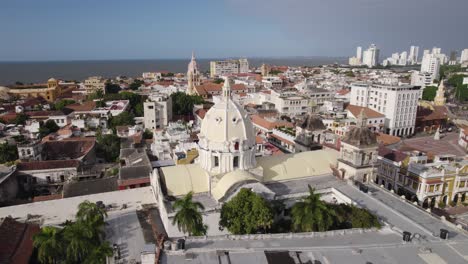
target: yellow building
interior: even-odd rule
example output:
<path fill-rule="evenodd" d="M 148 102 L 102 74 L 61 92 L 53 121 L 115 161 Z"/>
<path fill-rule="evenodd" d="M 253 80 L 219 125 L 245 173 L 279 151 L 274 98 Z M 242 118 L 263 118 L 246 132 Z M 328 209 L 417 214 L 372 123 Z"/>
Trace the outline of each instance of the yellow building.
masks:
<path fill-rule="evenodd" d="M 18 85 L 12 86 L 7 88 L 7 92 L 10 96 L 22 98 L 35 97 L 33 98 L 39 97 L 43 97 L 46 101 L 52 102 L 56 100 L 61 93 L 61 88 L 56 79 L 52 78 L 47 81 L 47 84 Z"/>

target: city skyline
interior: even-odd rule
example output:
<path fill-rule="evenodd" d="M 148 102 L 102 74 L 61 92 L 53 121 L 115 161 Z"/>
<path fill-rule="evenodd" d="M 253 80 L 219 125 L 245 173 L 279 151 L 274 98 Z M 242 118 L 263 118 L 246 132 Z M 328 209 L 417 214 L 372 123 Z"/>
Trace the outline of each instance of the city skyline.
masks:
<path fill-rule="evenodd" d="M 367 46 L 374 42 L 386 57 L 396 50 L 406 50 L 411 45 L 418 45 L 422 50 L 440 46 L 446 53 L 465 48 L 463 43 L 468 43 L 468 37 L 461 33 L 461 22 L 468 3 L 462 0 L 440 1 L 433 0 L 429 1 L 416 0 L 399 4 L 394 2 L 361 0 L 351 1 L 337 0 L 325 5 L 312 1 L 299 0 L 286 4 L 279 0 L 267 1 L 205 1 L 189 2 L 173 1 L 169 3 L 162 1 L 101 1 L 97 3 L 86 1 L 71 3 L 52 0 L 40 1 L 23 0 L 5 3 L 0 13 L 4 41 L 0 50 L 0 61 L 106 60 L 121 59 L 177 59 L 188 58 L 193 49 L 200 58 L 256 57 L 344 57 L 353 54 L 356 46 Z"/>

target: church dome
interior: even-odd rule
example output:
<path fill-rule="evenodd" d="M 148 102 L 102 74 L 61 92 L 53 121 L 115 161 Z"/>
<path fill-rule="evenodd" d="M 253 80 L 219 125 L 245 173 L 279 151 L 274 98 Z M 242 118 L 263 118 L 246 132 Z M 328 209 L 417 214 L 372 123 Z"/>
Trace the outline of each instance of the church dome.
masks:
<path fill-rule="evenodd" d="M 255 136 L 253 125 L 249 117 L 242 107 L 232 100 L 230 96 L 231 91 L 229 79 L 226 79 L 223 86 L 223 91 L 222 100 L 214 105 L 206 114 L 202 122 L 199 136 L 199 149 L 200 156 L 199 163 L 205 170 L 213 174 L 227 173 L 237 169 L 246 170 L 254 168 L 256 163 L 255 156 L 256 147 Z"/>
<path fill-rule="evenodd" d="M 224 144 L 228 142 L 235 141 L 243 142 L 250 146 L 255 145 L 255 132 L 250 118 L 242 107 L 232 100 L 228 99 L 229 100 L 223 100 L 212 106 L 205 116 L 202 122 L 201 127 L 200 137 L 204 138 L 213 143 L 217 143 Z"/>

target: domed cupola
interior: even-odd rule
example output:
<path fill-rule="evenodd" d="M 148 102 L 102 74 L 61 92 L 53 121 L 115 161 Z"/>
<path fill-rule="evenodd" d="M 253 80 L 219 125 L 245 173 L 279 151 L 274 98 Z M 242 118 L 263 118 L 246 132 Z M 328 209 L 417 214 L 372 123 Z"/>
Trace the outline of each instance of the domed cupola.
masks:
<path fill-rule="evenodd" d="M 213 106 L 206 114 L 201 125 L 201 130 L 198 136 L 199 138 L 200 157 L 199 162 L 201 167 L 212 174 L 217 174 L 226 173 L 237 169 L 246 170 L 254 168 L 256 164 L 255 157 L 255 132 L 251 121 L 244 109 L 231 99 L 231 92 L 230 81 L 226 77 L 222 90 L 222 100 Z"/>

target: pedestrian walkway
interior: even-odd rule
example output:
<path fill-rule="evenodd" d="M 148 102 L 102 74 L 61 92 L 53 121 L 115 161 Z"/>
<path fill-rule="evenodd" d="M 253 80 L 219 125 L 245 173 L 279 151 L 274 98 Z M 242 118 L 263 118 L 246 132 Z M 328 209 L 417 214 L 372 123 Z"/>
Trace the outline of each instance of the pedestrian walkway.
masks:
<path fill-rule="evenodd" d="M 460 239 L 464 240 L 468 238 L 466 235 L 430 215 L 416 207 L 393 195 L 377 188 L 371 188 L 367 194 L 360 191 L 355 187 L 350 185 L 347 185 L 336 188 L 352 199 L 360 206 L 366 208 L 377 215 L 383 220 L 401 231 L 407 231 L 413 233 L 411 234 L 417 233 L 429 240 L 434 241 L 440 240 L 439 235 L 441 229 L 445 229 L 449 230 L 450 238 L 452 240 Z"/>

